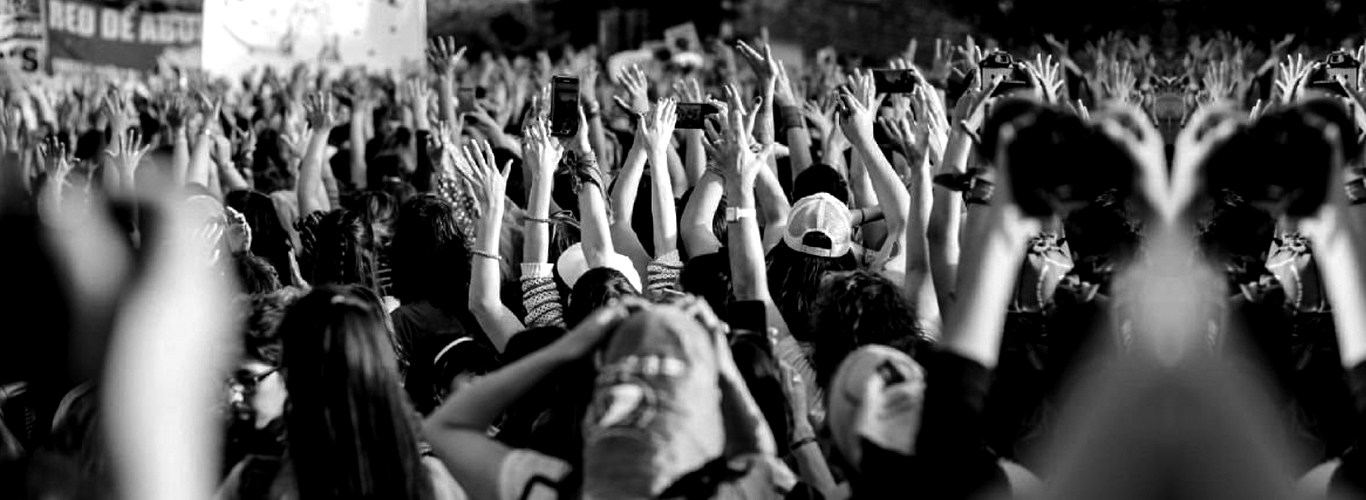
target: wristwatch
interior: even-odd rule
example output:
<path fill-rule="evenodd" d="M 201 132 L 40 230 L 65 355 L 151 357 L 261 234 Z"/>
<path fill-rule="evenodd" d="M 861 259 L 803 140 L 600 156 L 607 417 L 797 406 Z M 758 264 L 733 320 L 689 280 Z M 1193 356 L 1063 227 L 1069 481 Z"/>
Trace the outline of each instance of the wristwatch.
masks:
<path fill-rule="evenodd" d="M 756 212 L 755 208 L 745 208 L 727 207 L 726 210 L 725 217 L 727 223 L 734 223 L 746 218 L 756 218 Z"/>

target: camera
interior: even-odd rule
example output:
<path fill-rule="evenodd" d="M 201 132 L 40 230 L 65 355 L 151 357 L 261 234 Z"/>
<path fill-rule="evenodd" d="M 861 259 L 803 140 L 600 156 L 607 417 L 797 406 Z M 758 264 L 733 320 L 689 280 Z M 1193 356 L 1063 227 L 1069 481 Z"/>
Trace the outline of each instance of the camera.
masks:
<path fill-rule="evenodd" d="M 880 93 L 886 93 L 891 94 L 895 93 L 908 94 L 914 91 L 916 84 L 916 80 L 913 71 L 909 70 L 879 69 L 873 71 L 873 75 L 876 91 Z"/>
<path fill-rule="evenodd" d="M 1026 215 L 1041 217 L 1069 213 L 1091 204 L 1107 193 L 1123 199 L 1132 191 L 1137 168 L 1127 151 L 1096 126 L 1059 107 L 1025 99 L 1009 99 L 997 105 L 982 129 L 981 154 L 988 158 L 995 158 L 1001 127 L 1011 125 L 1015 132 L 1013 141 L 1006 147 L 1005 154 L 1012 185 L 1011 192 L 1016 203 Z"/>
<path fill-rule="evenodd" d="M 979 66 L 983 80 L 981 84 L 983 88 L 989 87 L 993 82 L 1000 81 L 992 96 L 1002 96 L 1018 90 L 1029 88 L 1027 72 L 1013 58 L 1009 53 L 1002 51 L 994 51 L 979 62 Z"/>
<path fill-rule="evenodd" d="M 1344 91 L 1354 92 L 1359 91 L 1358 84 L 1358 73 L 1360 64 L 1350 52 L 1340 50 L 1330 54 L 1323 60 L 1315 64 L 1308 78 L 1308 83 L 1305 87 L 1326 92 L 1333 96 L 1348 98 L 1352 97 L 1349 93 Z"/>
<path fill-rule="evenodd" d="M 1331 98 L 1319 98 L 1268 111 L 1255 122 L 1245 125 L 1210 155 L 1205 168 L 1206 187 L 1209 193 L 1231 192 L 1256 207 L 1277 215 L 1300 217 L 1312 215 L 1326 201 L 1333 166 L 1332 147 L 1322 131 L 1329 125 L 1335 125 L 1340 132 L 1343 161 L 1349 161 L 1358 155 L 1361 146 L 1356 139 L 1352 117 L 1341 103 Z"/>

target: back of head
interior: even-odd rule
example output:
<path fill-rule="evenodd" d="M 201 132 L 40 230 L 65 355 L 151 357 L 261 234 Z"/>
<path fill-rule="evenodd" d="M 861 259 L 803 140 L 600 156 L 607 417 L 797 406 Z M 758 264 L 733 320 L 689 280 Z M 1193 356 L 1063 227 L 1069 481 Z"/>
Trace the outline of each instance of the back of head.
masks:
<path fill-rule="evenodd" d="M 253 295 L 249 298 L 250 306 L 245 323 L 244 350 L 246 356 L 272 366 L 280 366 L 282 342 L 277 330 L 289 307 L 306 293 L 301 287 L 286 287 L 269 293 Z"/>
<path fill-rule="evenodd" d="M 713 311 L 722 312 L 727 310 L 727 305 L 733 295 L 731 284 L 730 260 L 727 249 L 723 248 L 718 252 L 692 257 L 684 265 L 679 277 L 679 281 L 683 291 L 704 298 Z"/>
<path fill-rule="evenodd" d="M 290 273 L 288 254 L 292 247 L 291 238 L 282 223 L 274 201 L 267 195 L 258 191 L 239 190 L 230 192 L 225 197 L 225 204 L 243 214 L 252 232 L 251 252 L 268 260 L 275 268 L 276 273 L 283 280 L 288 280 Z"/>
<path fill-rule="evenodd" d="M 457 308 L 465 306 L 469 277 L 469 256 L 464 238 L 459 229 L 453 207 L 442 199 L 431 195 L 422 195 L 412 199 L 401 208 L 396 226 L 390 252 L 394 275 L 395 295 L 405 302 L 429 301 L 441 308 Z"/>
<path fill-rule="evenodd" d="M 429 414 L 444 397 L 461 374 L 482 375 L 497 369 L 497 352 L 481 344 L 472 337 L 461 337 L 453 335 L 439 335 L 420 339 L 415 344 L 411 362 L 404 383 L 416 410 L 423 415 Z"/>
<path fill-rule="evenodd" d="M 792 191 L 792 199 L 798 200 L 814 194 L 823 193 L 828 194 L 843 203 L 848 204 L 849 189 L 848 182 L 839 172 L 829 165 L 821 164 L 815 164 L 802 171 L 794 181 Z"/>
<path fill-rule="evenodd" d="M 566 325 L 572 328 L 591 313 L 614 299 L 624 296 L 638 294 L 639 292 L 627 277 L 619 271 L 610 267 L 599 267 L 588 270 L 576 281 L 572 289 L 564 315 Z"/>
<path fill-rule="evenodd" d="M 420 461 L 412 412 L 401 391 L 398 368 L 383 312 L 374 295 L 353 287 L 320 286 L 296 302 L 286 314 L 278 329 L 283 341 L 282 371 L 290 398 L 285 418 L 289 448 L 301 498 L 431 498 L 431 487 Z"/>
<path fill-rule="evenodd" d="M 913 356 L 924 337 L 916 325 L 915 314 L 900 287 L 883 275 L 864 270 L 846 273 L 830 274 L 821 282 L 810 316 L 812 339 L 815 343 L 813 365 L 819 386 L 827 387 L 832 376 L 847 355 L 862 346 L 876 344 L 895 347 Z"/>
<path fill-rule="evenodd" d="M 811 314 L 822 278 L 828 273 L 855 270 L 859 264 L 851 252 L 838 257 L 824 257 L 811 255 L 791 248 L 784 242 L 779 242 L 767 255 L 767 279 L 775 304 L 788 324 L 792 334 L 799 341 L 808 342 L 812 340 L 809 326 Z M 832 246 L 827 237 L 813 233 L 803 239 L 804 245 L 815 248 Z"/>
<path fill-rule="evenodd" d="M 268 293 L 279 289 L 282 285 L 275 267 L 267 260 L 251 253 L 245 252 L 235 254 L 234 259 L 237 275 L 245 293 L 250 294 Z"/>
<path fill-rule="evenodd" d="M 317 227 L 310 283 L 316 284 L 332 284 L 341 285 L 360 284 L 372 288 L 376 286 L 375 261 L 372 233 L 362 213 L 340 209 L 325 214 Z"/>

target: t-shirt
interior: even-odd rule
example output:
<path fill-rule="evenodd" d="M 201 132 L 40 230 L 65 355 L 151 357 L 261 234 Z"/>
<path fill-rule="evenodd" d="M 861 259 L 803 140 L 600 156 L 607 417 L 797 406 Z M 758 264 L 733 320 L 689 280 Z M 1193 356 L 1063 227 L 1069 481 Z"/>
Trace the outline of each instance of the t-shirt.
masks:
<path fill-rule="evenodd" d="M 498 500 L 560 500 L 564 481 L 571 475 L 572 467 L 564 461 L 531 450 L 515 449 L 505 456 L 499 468 Z M 732 465 L 741 466 L 749 472 L 741 478 L 720 484 L 711 498 L 718 500 L 754 500 L 782 498 L 792 489 L 795 480 L 779 461 L 756 456 L 745 456 L 731 461 Z"/>
<path fill-rule="evenodd" d="M 412 353 L 418 341 L 430 337 L 442 335 L 449 335 L 457 337 L 467 336 L 469 332 L 458 317 L 439 308 L 426 301 L 422 301 L 400 306 L 391 313 L 395 336 L 395 342 L 402 353 Z"/>

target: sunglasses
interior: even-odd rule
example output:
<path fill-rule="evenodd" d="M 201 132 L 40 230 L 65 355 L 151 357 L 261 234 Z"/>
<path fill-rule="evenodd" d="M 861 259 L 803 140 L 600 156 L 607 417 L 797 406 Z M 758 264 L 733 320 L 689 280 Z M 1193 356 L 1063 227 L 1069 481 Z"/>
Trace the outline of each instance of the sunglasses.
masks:
<path fill-rule="evenodd" d="M 248 370 L 239 370 L 234 374 L 230 383 L 236 386 L 240 386 L 244 391 L 254 391 L 264 379 L 277 372 L 280 368 L 272 368 L 259 373 Z"/>

